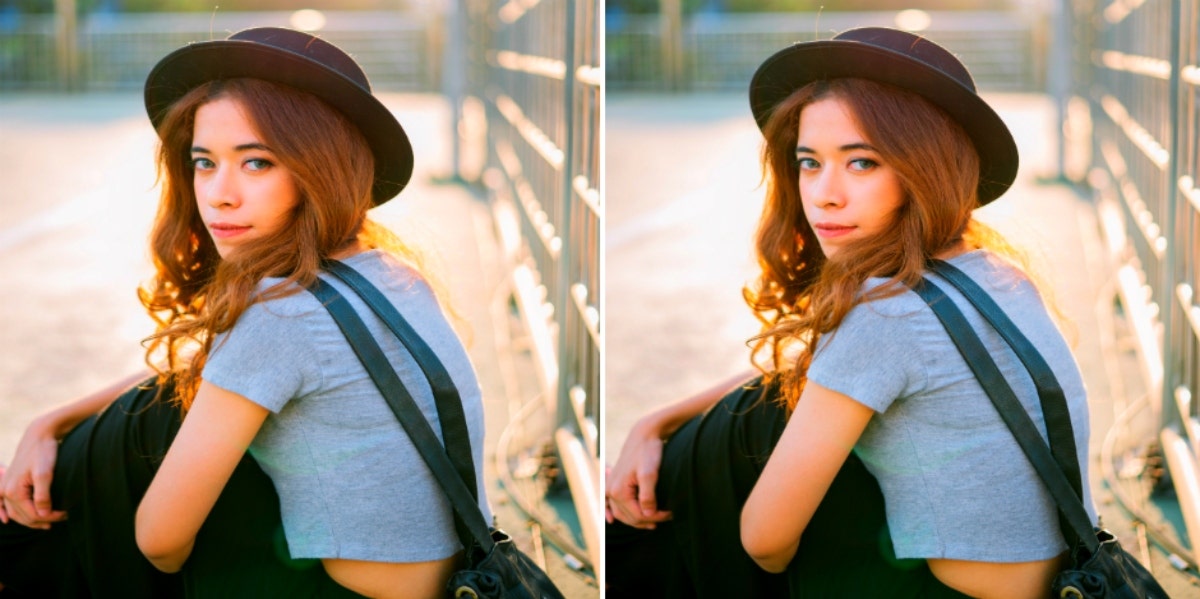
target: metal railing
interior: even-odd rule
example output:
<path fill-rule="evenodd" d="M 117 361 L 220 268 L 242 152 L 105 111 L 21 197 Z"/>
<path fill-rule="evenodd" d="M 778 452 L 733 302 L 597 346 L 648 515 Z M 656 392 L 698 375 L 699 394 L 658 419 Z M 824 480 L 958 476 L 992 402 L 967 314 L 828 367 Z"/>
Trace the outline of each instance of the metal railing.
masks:
<path fill-rule="evenodd" d="M 1063 103 L 1065 139 L 1064 174 L 1093 188 L 1109 251 L 1117 269 L 1114 292 L 1131 331 L 1159 446 L 1147 451 L 1161 453 L 1178 499 L 1191 550 L 1184 548 L 1168 534 L 1158 540 L 1179 546 L 1175 552 L 1195 566 L 1200 560 L 1200 405 L 1194 398 L 1200 394 L 1200 270 L 1200 52 L 1196 32 L 1200 30 L 1200 3 L 1196 0 L 1116 0 L 1098 3 L 1076 0 L 1066 4 L 1064 30 L 1074 39 L 1071 91 Z"/>
<path fill-rule="evenodd" d="M 573 539 L 567 534 L 547 537 L 597 571 L 600 563 L 601 471 L 599 462 L 600 364 L 603 342 L 600 327 L 600 151 L 602 86 L 599 3 L 594 0 L 459 0 L 467 44 L 459 130 L 475 140 L 460 147 L 459 173 L 465 180 L 479 179 L 487 188 L 507 261 L 508 277 L 499 301 L 516 307 L 537 380 L 535 392 L 542 409 L 523 410 L 513 425 L 547 431 L 557 457 L 555 477 L 540 469 L 541 478 L 566 479 L 583 539 Z M 523 508 L 537 518 L 555 519 L 527 496 Z M 522 421 L 528 415 L 550 415 L 549 422 L 536 427 Z M 540 473 L 527 469 L 528 479 L 537 479 Z M 470 165 L 472 149 L 481 165 Z M 543 523 L 542 532 L 554 531 Z"/>
<path fill-rule="evenodd" d="M 678 28 L 667 27 L 668 21 L 658 15 L 611 15 L 606 24 L 606 84 L 610 90 L 630 91 L 687 90 L 745 90 L 755 69 L 767 56 L 791 43 L 829 37 L 848 28 L 867 26 L 897 26 L 897 12 L 807 13 L 697 14 L 688 19 Z M 978 88 L 990 91 L 1039 91 L 1044 86 L 1045 20 L 1041 14 L 1028 12 L 928 11 L 929 25 L 923 32 L 947 47 L 969 65 Z"/>
<path fill-rule="evenodd" d="M 57 36 L 59 21 L 54 15 L 26 15 L 0 22 L 0 91 L 24 90 L 39 91 L 67 90 L 82 91 L 140 90 L 151 67 L 163 56 L 187 43 L 222 38 L 242 29 L 259 26 L 293 26 L 294 12 L 220 12 L 210 13 L 99 13 L 81 17 L 70 45 Z M 324 20 L 318 34 L 356 56 L 376 91 L 432 91 L 439 88 L 441 49 L 438 37 L 441 15 L 430 12 L 365 12 L 335 11 L 319 13 Z"/>

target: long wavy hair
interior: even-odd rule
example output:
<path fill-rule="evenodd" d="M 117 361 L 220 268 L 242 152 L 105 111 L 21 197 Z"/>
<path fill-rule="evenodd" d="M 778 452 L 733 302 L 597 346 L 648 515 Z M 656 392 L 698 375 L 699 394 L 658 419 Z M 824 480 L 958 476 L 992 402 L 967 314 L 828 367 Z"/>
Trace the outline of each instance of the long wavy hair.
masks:
<path fill-rule="evenodd" d="M 964 240 L 972 247 L 986 247 L 1027 269 L 1028 261 L 996 232 L 973 218 L 980 170 L 978 154 L 964 130 L 943 111 L 917 95 L 885 84 L 859 79 L 848 78 L 814 82 L 796 91 L 777 106 L 765 126 L 761 159 L 766 198 L 755 239 L 760 276 L 743 289 L 744 298 L 763 326 L 760 334 L 750 340 L 753 362 L 769 379 L 780 378 L 787 407 L 792 410 L 803 389 L 813 349 L 821 335 L 832 334 L 855 305 L 896 295 L 921 279 L 928 259 Z M 831 98 L 843 101 L 866 139 L 898 177 L 905 197 L 891 225 L 877 235 L 843 247 L 832 257 L 826 258 L 804 213 L 799 192 L 795 155 L 801 111 L 815 102 Z M 887 282 L 863 294 L 863 285 L 869 277 L 887 277 Z"/>
<path fill-rule="evenodd" d="M 310 94 L 289 87 L 255 79 L 212 81 L 192 90 L 172 105 L 158 129 L 157 172 L 162 194 L 149 241 L 156 274 L 139 288 L 138 297 L 157 325 L 156 332 L 145 340 L 146 362 L 158 372 L 161 380 L 174 379 L 175 399 L 186 409 L 191 406 L 214 335 L 230 329 L 252 303 L 296 293 L 315 280 L 321 262 L 358 239 L 370 247 L 384 247 L 420 270 L 421 257 L 383 227 L 368 219 L 375 160 L 362 134 L 342 114 Z M 277 232 L 241 244 L 223 259 L 218 253 L 201 219 L 194 190 L 191 150 L 196 111 L 202 106 L 223 97 L 237 102 L 278 161 L 292 176 L 301 199 Z M 263 290 L 258 286 L 265 277 L 282 277 L 284 281 Z"/>

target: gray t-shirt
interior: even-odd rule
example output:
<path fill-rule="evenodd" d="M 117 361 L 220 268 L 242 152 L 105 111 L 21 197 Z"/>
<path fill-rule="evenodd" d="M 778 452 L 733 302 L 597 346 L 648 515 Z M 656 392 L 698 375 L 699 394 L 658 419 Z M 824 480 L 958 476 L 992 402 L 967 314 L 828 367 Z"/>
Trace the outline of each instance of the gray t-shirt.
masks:
<path fill-rule="evenodd" d="M 426 561 L 448 557 L 460 549 L 449 505 L 440 487 L 327 311 L 306 290 L 289 296 L 251 305 L 231 330 L 217 337 L 202 375 L 207 382 L 243 396 L 271 411 L 249 451 L 272 480 L 280 497 L 283 526 L 293 558 L 335 558 L 395 562 Z M 343 260 L 379 288 L 440 358 L 461 394 L 470 437 L 481 507 L 489 523 L 491 518 L 482 477 L 484 421 L 480 389 L 466 352 L 444 316 L 432 291 L 419 275 L 383 251 L 373 250 Z M 354 293 L 332 277 L 326 277 L 359 313 L 440 439 L 441 431 L 429 382 L 407 350 Z M 266 279 L 261 289 L 280 280 Z"/>
<path fill-rule="evenodd" d="M 910 289 L 900 295 L 855 306 L 834 334 L 825 336 L 818 345 L 807 375 L 811 381 L 846 395 L 877 411 L 854 449 L 881 485 L 896 553 L 898 558 L 944 558 L 996 562 L 1032 561 L 1054 557 L 1066 549 L 1052 499 L 932 310 Z M 1083 480 L 1084 503 L 1094 522 L 1096 516 L 1088 485 L 1088 409 L 1082 379 L 1071 353 L 1035 288 L 1019 270 L 986 251 L 972 251 L 949 260 L 981 285 L 1039 350 L 1058 378 L 1068 402 Z M 1047 435 L 1034 384 L 1012 350 L 957 291 L 945 282 L 940 285 L 965 314 L 1042 434 Z M 865 287 L 880 285 L 884 279 L 870 279 Z"/>

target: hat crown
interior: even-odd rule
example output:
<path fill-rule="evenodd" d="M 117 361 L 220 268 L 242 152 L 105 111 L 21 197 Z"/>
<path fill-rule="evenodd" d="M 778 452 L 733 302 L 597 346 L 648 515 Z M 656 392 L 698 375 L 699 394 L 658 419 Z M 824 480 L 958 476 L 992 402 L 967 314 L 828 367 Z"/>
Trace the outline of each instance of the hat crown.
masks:
<path fill-rule="evenodd" d="M 151 122 L 157 130 L 173 104 L 197 87 L 213 81 L 244 78 L 266 81 L 311 94 L 342 114 L 364 137 L 375 159 L 375 173 L 371 199 L 378 205 L 392 198 L 404 188 L 411 177 L 414 164 L 412 148 L 406 133 L 389 108 L 373 95 L 365 73 L 349 54 L 332 44 L 311 34 L 279 27 L 259 27 L 239 31 L 224 39 L 191 43 L 170 53 L 159 61 L 148 74 L 144 90 L 144 103 Z"/>
<path fill-rule="evenodd" d="M 893 52 L 921 62 L 953 79 L 971 91 L 977 92 L 973 79 L 964 65 L 952 54 L 944 48 L 920 36 L 905 31 L 879 27 L 865 27 L 848 30 L 833 37 L 832 40 L 857 42 L 873 46 Z"/>
<path fill-rule="evenodd" d="M 319 64 L 346 77 L 367 91 L 371 89 L 368 79 L 360 67 L 349 55 L 329 42 L 310 34 L 290 29 L 271 27 L 258 27 L 240 31 L 230 36 L 228 40 L 241 41 L 269 46 L 295 54 Z"/>
<path fill-rule="evenodd" d="M 1019 161 L 1016 145 L 1006 124 L 978 94 L 973 79 L 963 64 L 949 51 L 924 37 L 896 29 L 876 27 L 849 29 L 830 39 L 796 43 L 773 54 L 760 65 L 751 80 L 749 97 L 751 110 L 760 129 L 764 129 L 777 106 L 798 89 L 815 82 L 846 78 L 865 79 L 917 94 L 943 111 L 963 128 L 979 154 L 981 170 L 977 192 L 980 204 L 985 204 L 1002 195 L 1015 179 Z"/>

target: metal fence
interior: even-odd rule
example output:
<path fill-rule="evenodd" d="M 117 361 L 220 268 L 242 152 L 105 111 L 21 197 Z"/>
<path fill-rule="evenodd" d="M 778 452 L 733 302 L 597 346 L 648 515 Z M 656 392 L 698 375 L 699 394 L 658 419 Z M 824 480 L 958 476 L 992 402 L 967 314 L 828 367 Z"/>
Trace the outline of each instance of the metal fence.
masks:
<path fill-rule="evenodd" d="M 1200 300 L 1195 293 L 1200 281 L 1200 52 L 1196 36 L 1200 28 L 1200 3 L 1196 0 L 1133 0 L 1099 3 L 1089 0 L 1075 0 L 1067 4 L 1064 30 L 1074 39 L 1072 89 L 1064 104 L 1066 138 L 1063 174 L 1088 183 L 1095 193 L 1110 252 L 1118 268 L 1113 291 L 1131 331 L 1142 375 L 1148 388 L 1147 407 L 1155 422 L 1158 446 L 1147 450 L 1165 459 L 1170 485 L 1177 495 L 1191 549 L 1178 549 L 1194 565 L 1200 561 L 1200 406 L 1195 399 L 1200 392 Z"/>
<path fill-rule="evenodd" d="M 477 178 L 487 186 L 508 262 L 508 283 L 500 300 L 515 307 L 538 379 L 531 414 L 552 414 L 549 427 L 557 460 L 555 467 L 568 484 L 583 539 L 549 537 L 570 552 L 575 544 L 579 558 L 597 569 L 600 563 L 601 481 L 598 440 L 600 416 L 600 358 L 603 344 L 600 326 L 600 138 L 602 89 L 599 3 L 594 0 L 461 0 L 467 44 L 460 131 L 479 140 L 482 165 L 471 165 L 469 140 L 460 151 L 459 171 L 466 180 Z M 526 511 L 540 511 L 531 501 Z"/>
<path fill-rule="evenodd" d="M 769 54 L 791 43 L 826 38 L 846 29 L 865 26 L 897 26 L 897 12 L 824 13 L 700 14 L 691 17 L 681 26 L 677 37 L 663 32 L 674 31 L 660 15 L 609 15 L 606 25 L 606 84 L 609 90 L 653 91 L 670 89 L 744 91 L 754 70 Z M 957 54 L 970 68 L 979 88 L 988 91 L 1029 91 L 1042 89 L 1045 81 L 1046 20 L 1035 12 L 934 12 L 923 13 L 929 18 L 928 27 L 922 31 Z M 672 61 L 669 57 L 675 53 L 680 57 Z"/>
<path fill-rule="evenodd" d="M 27 15 L 0 21 L 0 91 L 25 90 L 56 90 L 99 91 L 140 89 L 156 60 L 187 43 L 222 38 L 242 29 L 259 26 L 293 26 L 294 12 L 223 12 L 215 13 L 99 13 L 80 18 L 75 35 L 66 41 L 56 37 L 61 23 L 55 15 Z M 356 57 L 375 89 L 383 91 L 434 91 L 440 87 L 441 43 L 439 37 L 441 15 L 429 12 L 321 12 L 324 21 L 319 34 Z"/>

